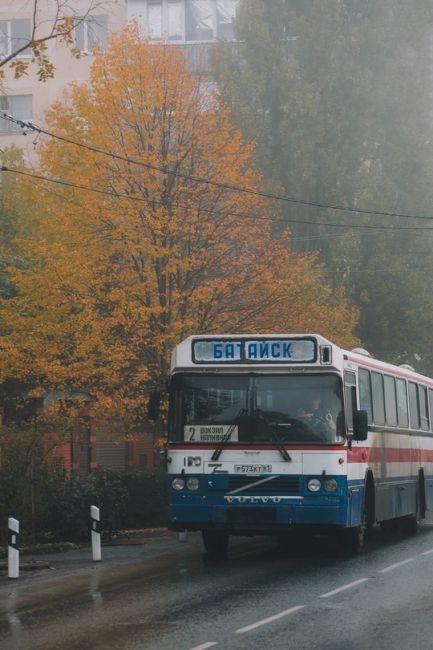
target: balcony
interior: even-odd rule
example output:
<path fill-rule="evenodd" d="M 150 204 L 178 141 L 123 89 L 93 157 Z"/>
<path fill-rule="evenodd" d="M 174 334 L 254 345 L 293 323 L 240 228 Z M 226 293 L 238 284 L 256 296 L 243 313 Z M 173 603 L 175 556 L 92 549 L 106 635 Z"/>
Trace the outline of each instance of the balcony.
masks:
<path fill-rule="evenodd" d="M 212 61 L 218 47 L 230 48 L 233 53 L 240 54 L 240 49 L 241 43 L 237 42 L 224 42 L 211 41 L 207 42 L 189 42 L 175 45 L 183 51 L 185 61 L 188 71 L 197 74 L 210 75 L 212 72 Z"/>

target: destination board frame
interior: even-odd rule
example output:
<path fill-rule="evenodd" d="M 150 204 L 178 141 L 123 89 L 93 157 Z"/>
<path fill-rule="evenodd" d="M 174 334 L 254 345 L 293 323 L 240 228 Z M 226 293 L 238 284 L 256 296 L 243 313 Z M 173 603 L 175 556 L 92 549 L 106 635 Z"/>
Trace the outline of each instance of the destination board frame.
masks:
<path fill-rule="evenodd" d="M 246 337 L 241 336 L 231 337 L 206 337 L 193 339 L 191 343 L 191 358 L 193 363 L 199 365 L 209 365 L 214 366 L 221 365 L 225 366 L 238 365 L 306 365 L 304 364 L 312 365 L 318 363 L 318 343 L 316 338 L 311 336 L 305 337 L 275 336 L 263 337 L 259 335 L 255 337 L 250 336 Z M 309 342 L 313 344 L 313 353 L 311 358 L 291 359 L 265 358 L 267 359 L 249 358 L 245 355 L 246 344 L 259 341 L 264 343 L 269 342 L 285 342 L 289 343 L 304 342 Z M 195 353 L 195 348 L 196 344 L 205 343 L 233 343 L 237 344 L 241 342 L 243 344 L 241 357 L 237 359 L 212 359 L 206 360 L 198 359 Z"/>

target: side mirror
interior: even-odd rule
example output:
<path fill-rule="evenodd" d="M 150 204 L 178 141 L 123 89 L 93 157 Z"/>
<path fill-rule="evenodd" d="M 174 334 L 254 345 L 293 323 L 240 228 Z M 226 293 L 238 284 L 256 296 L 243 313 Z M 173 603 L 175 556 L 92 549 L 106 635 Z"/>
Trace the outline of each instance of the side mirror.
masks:
<path fill-rule="evenodd" d="M 152 421 L 156 421 L 159 419 L 161 395 L 159 389 L 153 389 L 149 392 L 148 411 L 148 419 Z"/>
<path fill-rule="evenodd" d="M 359 410 L 354 412 L 353 417 L 353 439 L 357 441 L 363 441 L 367 440 L 368 434 L 368 416 L 367 411 L 363 410 Z"/>

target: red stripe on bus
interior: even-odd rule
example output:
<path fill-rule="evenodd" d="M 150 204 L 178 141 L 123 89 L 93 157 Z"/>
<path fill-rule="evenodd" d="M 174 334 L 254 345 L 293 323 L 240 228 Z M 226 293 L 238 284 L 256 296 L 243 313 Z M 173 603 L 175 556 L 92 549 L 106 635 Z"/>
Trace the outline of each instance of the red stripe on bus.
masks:
<path fill-rule="evenodd" d="M 289 451 L 310 451 L 314 450 L 325 451 L 338 451 L 342 452 L 347 451 L 347 447 L 340 445 L 287 445 L 283 444 L 284 448 Z M 175 444 L 169 448 L 169 451 L 188 451 L 193 449 L 196 450 L 206 451 L 213 450 L 219 446 L 219 443 L 209 443 L 208 445 L 204 445 L 201 443 L 189 443 L 191 444 L 179 446 Z M 236 446 L 231 444 L 230 447 L 226 446 L 224 448 L 224 452 L 229 451 L 233 452 L 234 451 L 241 452 L 253 450 L 271 451 L 273 450 L 278 451 L 278 447 L 274 445 L 258 445 Z"/>
<path fill-rule="evenodd" d="M 387 463 L 398 462 L 433 462 L 433 450 L 421 449 L 399 448 L 363 447 L 357 447 L 348 452 L 348 463 L 379 463 L 383 462 Z"/>
<path fill-rule="evenodd" d="M 283 445 L 287 451 L 300 452 L 318 451 L 323 452 L 325 451 L 345 453 L 347 450 L 349 463 L 412 462 L 433 462 L 433 450 L 423 449 L 397 448 L 367 447 L 355 447 L 349 450 L 345 446 L 333 445 L 311 445 L 305 446 Z M 198 443 L 192 443 L 188 445 L 175 445 L 169 448 L 171 452 L 175 451 L 186 452 L 193 450 L 196 451 L 206 451 L 213 450 L 219 446 L 213 443 L 208 446 Z M 224 448 L 224 452 L 273 451 L 278 451 L 277 447 L 270 445 L 248 445 L 248 446 Z"/>

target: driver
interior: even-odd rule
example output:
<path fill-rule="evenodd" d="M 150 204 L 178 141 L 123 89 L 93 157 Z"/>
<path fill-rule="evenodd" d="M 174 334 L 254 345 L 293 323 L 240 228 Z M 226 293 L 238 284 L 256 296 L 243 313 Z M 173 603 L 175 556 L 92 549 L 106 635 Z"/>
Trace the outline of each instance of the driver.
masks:
<path fill-rule="evenodd" d="M 303 405 L 298 410 L 295 417 L 299 420 L 307 425 L 314 431 L 319 431 L 325 433 L 336 433 L 336 424 L 330 410 L 323 405 L 321 401 L 320 393 L 316 392 L 312 392 L 307 395 Z"/>

